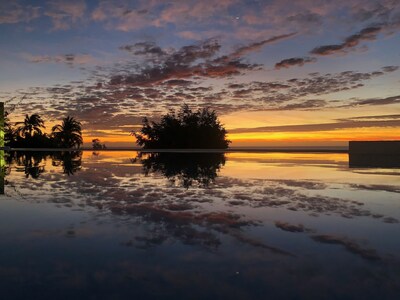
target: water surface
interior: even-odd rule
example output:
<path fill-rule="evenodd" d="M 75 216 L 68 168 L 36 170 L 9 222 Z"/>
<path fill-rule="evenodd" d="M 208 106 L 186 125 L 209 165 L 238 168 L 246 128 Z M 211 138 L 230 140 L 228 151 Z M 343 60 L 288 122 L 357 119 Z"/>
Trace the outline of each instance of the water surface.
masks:
<path fill-rule="evenodd" d="M 300 299 L 396 299 L 400 292 L 399 272 L 400 268 L 400 169 L 348 168 L 348 154 L 322 153 L 244 153 L 176 154 L 166 153 L 140 154 L 136 152 L 94 152 L 58 153 L 19 152 L 6 155 L 4 170 L 4 194 L 0 196 L 0 285 L 4 299 L 69 299 L 73 298 L 98 299 Z"/>

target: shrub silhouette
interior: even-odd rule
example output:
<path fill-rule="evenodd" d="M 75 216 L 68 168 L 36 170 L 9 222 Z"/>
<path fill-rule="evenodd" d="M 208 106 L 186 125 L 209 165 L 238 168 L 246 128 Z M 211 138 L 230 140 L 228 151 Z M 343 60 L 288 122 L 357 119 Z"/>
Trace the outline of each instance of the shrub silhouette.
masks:
<path fill-rule="evenodd" d="M 143 127 L 139 132 L 134 134 L 137 140 L 136 143 L 146 149 L 172 149 L 176 148 L 191 149 L 227 149 L 230 141 L 225 138 L 227 132 L 219 121 L 215 112 L 207 108 L 199 109 L 193 112 L 185 103 L 178 112 L 172 111 L 162 117 L 160 122 L 151 122 L 146 118 L 143 119 Z"/>
<path fill-rule="evenodd" d="M 105 144 L 101 144 L 100 139 L 97 138 L 92 140 L 92 149 L 95 150 L 107 149 L 106 145 Z"/>

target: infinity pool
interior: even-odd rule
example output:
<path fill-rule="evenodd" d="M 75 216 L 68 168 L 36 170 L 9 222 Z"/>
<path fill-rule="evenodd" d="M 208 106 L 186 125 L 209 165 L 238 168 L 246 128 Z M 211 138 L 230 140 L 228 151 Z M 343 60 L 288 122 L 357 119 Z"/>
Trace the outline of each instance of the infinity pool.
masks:
<path fill-rule="evenodd" d="M 105 151 L 94 153 L 87 151 L 74 153 L 16 152 L 6 154 L 3 170 L 4 194 L 0 196 L 0 283 L 2 299 L 309 299 L 397 299 L 400 294 L 400 169 L 348 168 L 348 154 L 322 153 L 232 153 L 187 154 L 120 152 Z"/>

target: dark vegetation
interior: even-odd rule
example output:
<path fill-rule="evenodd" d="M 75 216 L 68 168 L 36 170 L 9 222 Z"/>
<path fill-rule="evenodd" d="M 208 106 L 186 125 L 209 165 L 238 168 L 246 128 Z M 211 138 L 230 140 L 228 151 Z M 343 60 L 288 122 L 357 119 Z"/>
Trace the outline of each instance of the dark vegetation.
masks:
<path fill-rule="evenodd" d="M 140 160 L 146 175 L 152 172 L 160 173 L 164 176 L 169 179 L 171 183 L 180 185 L 186 188 L 188 188 L 193 185 L 203 187 L 207 187 L 209 184 L 214 182 L 220 169 L 225 163 L 225 155 L 221 153 L 140 153 L 138 157 L 133 161 Z"/>
<path fill-rule="evenodd" d="M 199 109 L 193 112 L 185 103 L 178 112 L 172 110 L 167 114 L 163 116 L 159 122 L 150 121 L 146 118 L 143 119 L 143 125 L 141 130 L 137 133 L 133 133 L 137 140 L 136 143 L 146 149 L 224 149 L 228 148 L 230 141 L 225 138 L 227 132 L 218 119 L 216 113 L 208 108 Z"/>
<path fill-rule="evenodd" d="M 96 150 L 107 149 L 106 145 L 101 143 L 100 139 L 96 139 L 98 138 L 92 140 L 92 146 L 93 150 Z"/>
<path fill-rule="evenodd" d="M 14 127 L 9 121 L 7 111 L 5 114 L 4 126 L 5 144 L 12 148 L 78 148 L 83 144 L 81 123 L 72 117 L 68 116 L 62 120 L 62 123 L 54 126 L 50 134 L 45 133 L 42 131 L 46 128 L 44 121 L 39 114 L 26 115 L 23 121 L 14 123 Z"/>

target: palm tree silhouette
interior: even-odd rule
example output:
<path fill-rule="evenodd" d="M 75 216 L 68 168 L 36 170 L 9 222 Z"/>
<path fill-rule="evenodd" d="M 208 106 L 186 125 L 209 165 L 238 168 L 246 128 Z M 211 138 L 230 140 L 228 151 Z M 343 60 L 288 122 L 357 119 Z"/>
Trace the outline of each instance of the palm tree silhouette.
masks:
<path fill-rule="evenodd" d="M 52 128 L 52 133 L 59 146 L 67 148 L 78 147 L 83 143 L 81 130 L 81 123 L 75 120 L 73 117 L 68 116 L 62 120 L 62 124 L 56 125 Z"/>
<path fill-rule="evenodd" d="M 17 134 L 27 139 L 31 138 L 33 134 L 37 133 L 35 134 L 41 135 L 42 133 L 41 128 L 45 128 L 44 123 L 44 122 L 41 117 L 37 114 L 30 115 L 30 117 L 27 113 L 23 122 L 18 122 L 17 121 L 16 126 L 18 126 L 17 130 Z"/>

